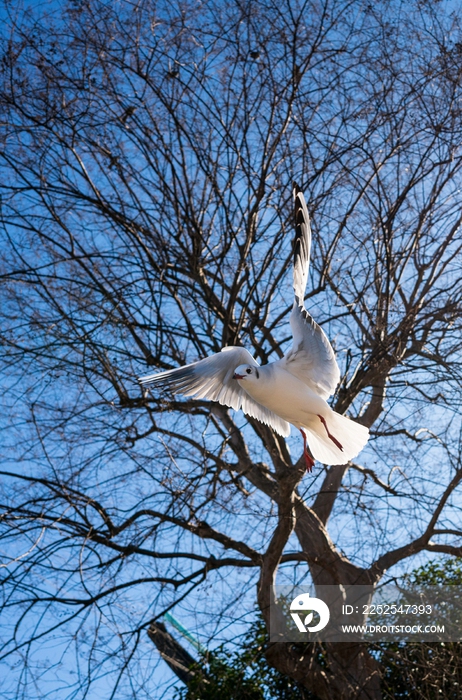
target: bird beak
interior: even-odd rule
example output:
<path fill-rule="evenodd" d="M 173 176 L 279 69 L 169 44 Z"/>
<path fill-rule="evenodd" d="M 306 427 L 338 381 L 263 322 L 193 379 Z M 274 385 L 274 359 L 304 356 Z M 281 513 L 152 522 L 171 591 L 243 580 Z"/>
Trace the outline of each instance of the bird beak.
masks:
<path fill-rule="evenodd" d="M 234 373 L 233 378 L 233 379 L 238 380 L 242 380 L 244 377 L 244 375 L 240 375 L 236 373 Z"/>

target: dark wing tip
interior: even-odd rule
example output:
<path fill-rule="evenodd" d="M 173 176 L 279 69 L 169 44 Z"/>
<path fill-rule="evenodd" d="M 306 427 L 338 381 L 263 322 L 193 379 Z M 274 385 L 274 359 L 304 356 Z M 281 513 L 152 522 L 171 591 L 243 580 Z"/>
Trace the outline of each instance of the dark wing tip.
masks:
<path fill-rule="evenodd" d="M 303 224 L 306 224 L 304 211 L 298 195 L 303 193 L 296 183 L 294 183 L 293 194 L 294 192 L 295 205 L 294 209 L 295 229 L 295 235 L 293 247 L 293 264 L 296 265 L 298 259 L 302 254 L 302 248 L 304 235 Z"/>

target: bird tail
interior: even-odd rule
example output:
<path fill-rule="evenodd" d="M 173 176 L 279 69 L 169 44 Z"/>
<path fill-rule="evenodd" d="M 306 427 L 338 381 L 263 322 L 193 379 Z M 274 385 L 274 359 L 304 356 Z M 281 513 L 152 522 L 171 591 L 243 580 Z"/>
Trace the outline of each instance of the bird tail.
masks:
<path fill-rule="evenodd" d="M 324 464 L 330 465 L 345 464 L 359 453 L 367 443 L 369 436 L 369 430 L 364 426 L 332 410 L 327 416 L 317 416 L 318 422 L 310 422 L 309 426 L 303 427 L 309 446 L 314 458 Z"/>

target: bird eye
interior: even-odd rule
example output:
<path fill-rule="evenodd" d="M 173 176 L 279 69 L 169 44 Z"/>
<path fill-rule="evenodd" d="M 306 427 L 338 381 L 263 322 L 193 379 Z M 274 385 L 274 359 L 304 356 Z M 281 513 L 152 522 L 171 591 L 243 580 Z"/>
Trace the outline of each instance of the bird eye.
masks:
<path fill-rule="evenodd" d="M 249 368 L 247 368 L 246 371 L 247 374 L 251 374 L 252 370 Z"/>

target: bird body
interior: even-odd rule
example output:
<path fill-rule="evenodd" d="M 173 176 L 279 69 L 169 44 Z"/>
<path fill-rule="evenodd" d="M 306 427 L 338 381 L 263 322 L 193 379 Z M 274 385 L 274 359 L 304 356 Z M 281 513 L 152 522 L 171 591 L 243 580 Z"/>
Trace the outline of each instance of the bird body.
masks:
<path fill-rule="evenodd" d="M 326 400 L 335 390 L 340 378 L 340 374 L 333 350 L 326 335 L 304 307 L 304 295 L 307 281 L 311 243 L 311 232 L 308 212 L 302 191 L 294 185 L 296 235 L 294 245 L 293 287 L 295 297 L 290 319 L 293 336 L 293 345 L 283 358 L 263 366 L 259 365 L 246 349 L 238 346 L 226 347 L 220 352 L 190 365 L 144 377 L 139 380 L 142 384 L 155 384 L 168 387 L 176 393 L 209 399 L 243 412 L 265 424 L 284 437 L 289 436 L 291 424 L 300 429 L 304 440 L 304 454 L 307 468 L 310 472 L 315 459 L 325 464 L 344 464 L 357 455 L 367 442 L 369 434 L 368 428 L 333 411 Z"/>
<path fill-rule="evenodd" d="M 253 367 L 244 365 L 237 368 L 234 375 L 241 388 L 259 404 L 265 407 L 288 423 L 308 433 L 307 440 L 314 457 L 321 462 L 334 465 L 345 463 L 356 455 L 368 440 L 368 429 L 333 411 L 324 399 L 284 367 L 281 360 L 258 368 L 258 377 Z"/>
<path fill-rule="evenodd" d="M 244 374 L 242 379 L 237 379 L 240 386 L 257 402 L 278 415 L 284 420 L 298 428 L 308 427 L 314 416 L 326 414 L 331 410 L 326 401 L 319 396 L 307 385 L 302 382 L 277 362 L 259 367 L 259 378 L 257 378 L 254 371 L 250 374 Z M 240 376 L 241 370 L 237 368 L 235 374 Z"/>

